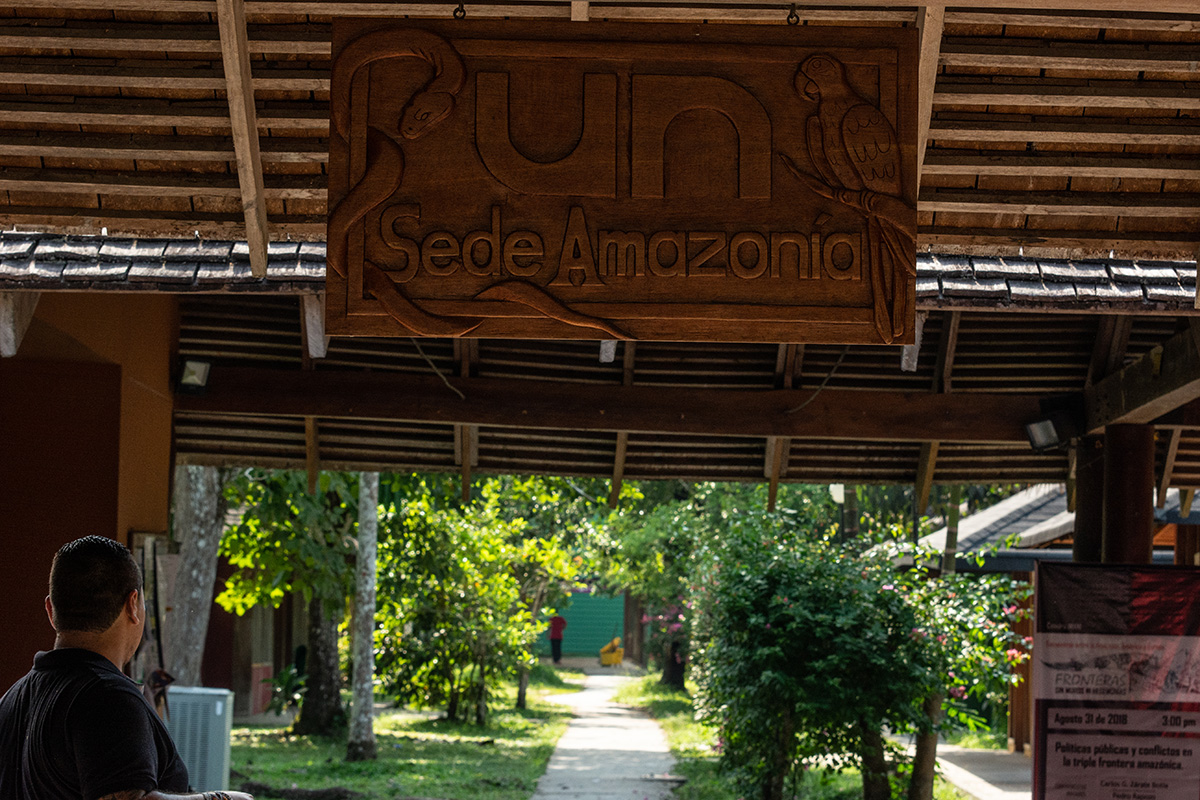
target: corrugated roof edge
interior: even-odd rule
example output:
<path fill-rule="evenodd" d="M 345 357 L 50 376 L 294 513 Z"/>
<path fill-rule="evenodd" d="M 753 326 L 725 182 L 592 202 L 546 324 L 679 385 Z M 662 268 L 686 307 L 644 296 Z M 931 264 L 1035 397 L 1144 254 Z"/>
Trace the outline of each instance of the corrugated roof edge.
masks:
<path fill-rule="evenodd" d="M 7 232 L 0 234 L 0 290 L 32 290 L 281 293 L 307 293 L 324 289 L 326 244 L 318 242 L 270 242 L 267 275 L 259 279 L 250 273 L 247 243 L 234 241 L 145 239 Z M 917 308 L 926 309 L 1113 311 L 1166 312 L 1200 314 L 1194 306 L 1197 266 L 1195 261 L 1065 260 L 919 253 L 917 259 Z"/>

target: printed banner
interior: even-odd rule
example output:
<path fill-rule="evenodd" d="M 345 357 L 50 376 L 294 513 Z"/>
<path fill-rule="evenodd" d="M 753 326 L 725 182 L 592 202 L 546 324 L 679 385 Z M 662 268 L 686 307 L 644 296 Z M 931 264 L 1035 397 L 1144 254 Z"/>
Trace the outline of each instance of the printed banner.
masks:
<path fill-rule="evenodd" d="M 1036 741 L 1033 800 L 1196 800 L 1200 795 L 1200 571 L 1190 568 L 1041 563 L 1038 567 L 1035 644 L 1033 649 Z"/>

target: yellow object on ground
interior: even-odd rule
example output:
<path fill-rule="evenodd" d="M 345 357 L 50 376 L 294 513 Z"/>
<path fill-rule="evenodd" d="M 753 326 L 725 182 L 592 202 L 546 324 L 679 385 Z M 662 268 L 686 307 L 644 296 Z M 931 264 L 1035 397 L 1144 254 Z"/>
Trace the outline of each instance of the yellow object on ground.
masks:
<path fill-rule="evenodd" d="M 618 636 L 599 650 L 600 662 L 602 666 L 607 666 L 618 665 L 622 663 L 624 654 L 624 648 L 620 647 L 621 640 Z"/>

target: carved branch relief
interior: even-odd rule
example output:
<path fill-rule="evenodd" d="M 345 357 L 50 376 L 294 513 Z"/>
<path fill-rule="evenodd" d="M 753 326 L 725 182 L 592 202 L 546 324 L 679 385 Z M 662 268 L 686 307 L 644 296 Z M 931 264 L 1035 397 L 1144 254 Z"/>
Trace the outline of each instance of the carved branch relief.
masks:
<path fill-rule="evenodd" d="M 541 24 L 336 21 L 331 128 L 328 331 L 336 334 L 564 338 L 899 343 L 912 340 L 915 281 L 915 36 L 904 30 L 821 32 L 713 25 Z"/>

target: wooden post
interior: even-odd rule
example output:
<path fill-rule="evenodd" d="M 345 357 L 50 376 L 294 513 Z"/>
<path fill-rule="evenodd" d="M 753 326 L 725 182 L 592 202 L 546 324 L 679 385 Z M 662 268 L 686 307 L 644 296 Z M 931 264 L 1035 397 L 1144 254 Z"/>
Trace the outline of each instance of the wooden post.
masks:
<path fill-rule="evenodd" d="M 1151 425 L 1117 424 L 1106 426 L 1103 464 L 1104 484 L 1102 550 L 1101 562 L 1115 564 L 1149 564 L 1152 560 L 1153 538 L 1154 468 L 1154 431 Z"/>
<path fill-rule="evenodd" d="M 1200 566 L 1200 526 L 1179 524 L 1177 526 L 1174 564 L 1183 566 Z"/>
<path fill-rule="evenodd" d="M 1073 562 L 1096 563 L 1101 562 L 1103 519 L 1104 480 L 1103 438 L 1098 437 L 1085 437 L 1079 441 L 1077 449 L 1075 488 L 1075 518 L 1073 540 Z"/>

